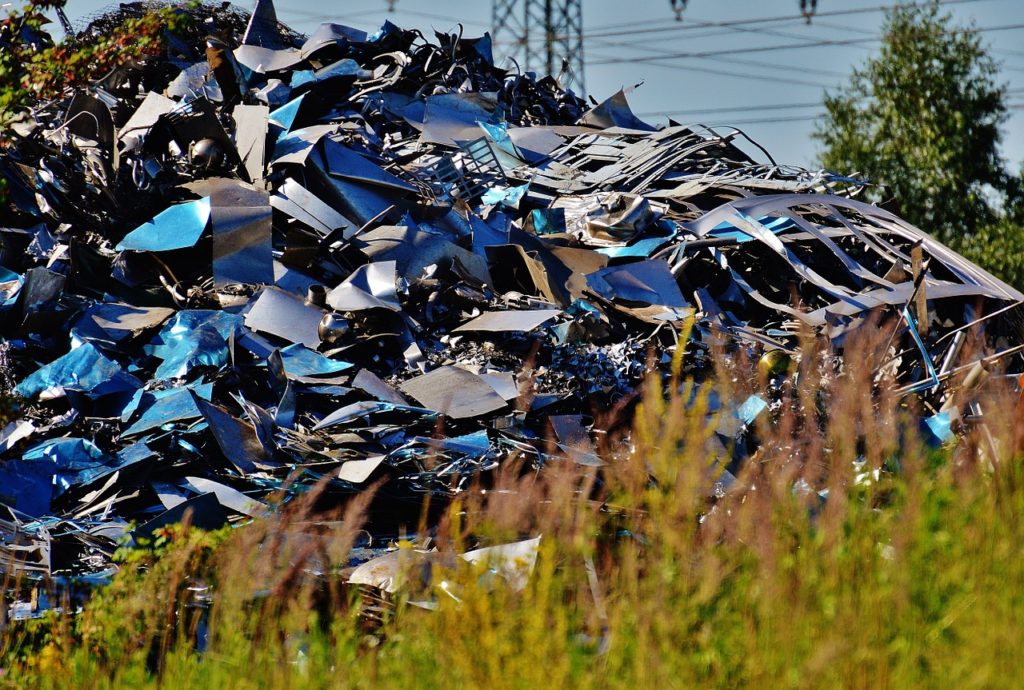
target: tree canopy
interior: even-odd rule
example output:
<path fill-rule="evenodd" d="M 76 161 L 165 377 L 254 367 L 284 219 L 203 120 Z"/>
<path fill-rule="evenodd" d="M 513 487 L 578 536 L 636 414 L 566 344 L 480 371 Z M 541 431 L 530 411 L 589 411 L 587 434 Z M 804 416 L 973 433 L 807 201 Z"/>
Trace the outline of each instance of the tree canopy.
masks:
<path fill-rule="evenodd" d="M 1008 173 L 999 151 L 1001 128 L 1006 119 L 1005 87 L 998 82 L 998 64 L 989 53 L 979 32 L 970 26 L 961 26 L 934 0 L 930 3 L 898 5 L 887 14 L 880 50 L 854 72 L 847 86 L 825 97 L 826 112 L 814 135 L 823 145 L 821 164 L 832 170 L 863 175 L 877 185 L 869 190 L 872 202 L 888 202 L 902 216 L 1011 282 L 1024 285 L 1024 233 L 1021 229 L 1021 179 Z"/>

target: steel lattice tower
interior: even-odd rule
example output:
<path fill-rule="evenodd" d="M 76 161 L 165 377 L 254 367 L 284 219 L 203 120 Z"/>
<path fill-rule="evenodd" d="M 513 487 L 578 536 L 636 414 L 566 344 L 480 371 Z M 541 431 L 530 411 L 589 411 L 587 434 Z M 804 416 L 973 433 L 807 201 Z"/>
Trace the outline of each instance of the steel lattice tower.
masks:
<path fill-rule="evenodd" d="M 522 70 L 559 76 L 564 66 L 568 69 L 561 81 L 562 87 L 571 88 L 581 96 L 584 91 L 582 0 L 492 0 L 492 36 L 499 53 L 514 59 Z"/>

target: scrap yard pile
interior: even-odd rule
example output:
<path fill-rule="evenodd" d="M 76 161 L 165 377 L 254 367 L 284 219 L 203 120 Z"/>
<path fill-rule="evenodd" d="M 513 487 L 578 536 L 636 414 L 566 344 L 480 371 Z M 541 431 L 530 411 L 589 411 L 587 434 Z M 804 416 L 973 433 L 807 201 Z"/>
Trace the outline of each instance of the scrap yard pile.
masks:
<path fill-rule="evenodd" d="M 389 23 L 373 34 L 332 23 L 302 37 L 280 26 L 270 3 L 260 1 L 252 15 L 222 4 L 189 9 L 194 21 L 157 56 L 139 59 L 25 113 L 0 154 L 6 197 L 0 216 L 0 389 L 6 400 L 0 440 L 0 570 L 55 577 L 103 574 L 120 540 L 143 537 L 191 512 L 193 523 L 207 528 L 257 517 L 326 479 L 326 503 L 380 484 L 370 510 L 370 533 L 386 536 L 417 520 L 424 496 L 451 497 L 514 458 L 533 471 L 555 462 L 600 467 L 628 444 L 612 442 L 611 425 L 628 429 L 630 402 L 651 368 L 667 371 L 680 347 L 687 376 L 707 380 L 713 346 L 767 361 L 797 361 L 806 332 L 828 340 L 841 370 L 844 337 L 879 314 L 894 324 L 890 372 L 903 396 L 916 396 L 934 436 L 945 441 L 959 428 L 947 382 L 970 365 L 959 355 L 969 334 L 982 330 L 1000 366 L 1020 370 L 1022 294 L 884 209 L 855 199 L 866 187 L 860 180 L 780 165 L 739 130 L 647 125 L 630 111 L 623 92 L 592 103 L 561 88 L 557 79 L 497 66 L 489 39 L 405 31 Z M 711 409 L 735 421 L 720 428 L 722 461 L 734 469 L 757 446 L 749 431 L 756 419 L 771 420 L 774 400 L 755 395 Z M 147 5 L 127 4 L 82 29 L 81 42 Z"/>

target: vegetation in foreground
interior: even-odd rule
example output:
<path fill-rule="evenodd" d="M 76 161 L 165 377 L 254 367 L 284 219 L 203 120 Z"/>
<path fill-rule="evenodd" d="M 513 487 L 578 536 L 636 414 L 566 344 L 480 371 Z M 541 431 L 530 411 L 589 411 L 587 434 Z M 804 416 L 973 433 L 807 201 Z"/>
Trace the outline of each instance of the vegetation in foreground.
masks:
<path fill-rule="evenodd" d="M 967 422 L 955 444 L 931 448 L 918 433 L 918 411 L 890 395 L 882 354 L 888 326 L 870 330 L 877 342 L 850 343 L 844 369 L 836 375 L 823 352 L 806 354 L 782 384 L 782 404 L 757 422 L 762 447 L 718 498 L 708 496 L 712 478 L 721 473 L 706 449 L 724 413 L 708 414 L 709 383 L 691 400 L 691 384 L 651 379 L 636 413 L 630 451 L 616 453 L 610 442 L 601 474 L 551 463 L 541 472 L 507 469 L 487 488 L 464 492 L 432 533 L 432 585 L 416 586 L 424 569 L 412 569 L 400 595 L 388 602 L 345 588 L 343 571 L 371 496 L 359 495 L 339 514 L 313 515 L 310 500 L 281 508 L 278 516 L 221 534 L 175 531 L 158 550 L 131 552 L 120 575 L 77 616 L 55 616 L 5 631 L 0 688 L 207 688 L 694 687 L 735 688 L 1019 687 L 1024 638 L 1024 431 L 1018 423 L 1024 404 L 1008 378 L 992 376 L 984 387 L 957 393 L 960 406 L 975 401 L 985 413 L 984 423 Z M 483 568 L 457 564 L 451 556 L 479 543 L 494 544 L 543 534 L 535 570 L 518 593 Z M 755 364 L 719 355 L 718 388 L 723 400 L 738 400 L 767 384 Z M 408 605 L 412 601 L 432 600 L 434 611 Z"/>

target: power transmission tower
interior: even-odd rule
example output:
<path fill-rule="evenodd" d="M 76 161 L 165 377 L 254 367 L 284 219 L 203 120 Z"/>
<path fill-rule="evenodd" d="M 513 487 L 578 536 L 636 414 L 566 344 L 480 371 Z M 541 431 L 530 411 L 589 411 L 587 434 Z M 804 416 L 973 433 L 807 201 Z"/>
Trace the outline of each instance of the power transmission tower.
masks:
<path fill-rule="evenodd" d="M 516 61 L 521 69 L 556 76 L 564 88 L 571 88 L 580 94 L 584 93 L 582 0 L 492 0 L 492 38 L 505 54 Z"/>

